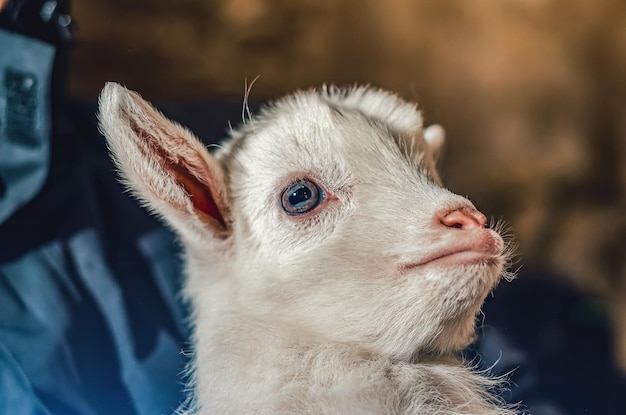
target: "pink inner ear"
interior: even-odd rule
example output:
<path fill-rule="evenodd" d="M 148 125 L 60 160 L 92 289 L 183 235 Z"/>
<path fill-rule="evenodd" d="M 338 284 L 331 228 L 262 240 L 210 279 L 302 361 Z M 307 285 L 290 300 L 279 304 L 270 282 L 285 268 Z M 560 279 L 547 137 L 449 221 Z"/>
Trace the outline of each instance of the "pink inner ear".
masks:
<path fill-rule="evenodd" d="M 225 220 L 214 198 L 208 185 L 194 176 L 189 170 L 179 165 L 177 165 L 173 170 L 176 181 L 182 185 L 185 190 L 190 196 L 192 202 L 195 208 L 217 221 L 222 227 L 226 228 Z"/>
<path fill-rule="evenodd" d="M 151 134 L 137 124 L 133 118 L 129 116 L 131 128 L 150 149 L 149 153 L 159 157 L 162 167 L 175 177 L 176 182 L 182 186 L 188 194 L 195 209 L 216 221 L 224 229 L 228 228 L 222 212 L 211 189 L 211 183 L 216 187 L 215 182 L 209 183 L 213 178 L 199 155 L 188 155 L 188 160 L 175 155 L 188 146 L 187 140 L 162 129 L 159 134 Z M 156 114 L 156 118 L 163 118 L 148 105 L 143 103 L 147 112 Z M 167 137 L 166 141 L 158 137 Z M 178 150 L 173 149 L 178 146 Z"/>

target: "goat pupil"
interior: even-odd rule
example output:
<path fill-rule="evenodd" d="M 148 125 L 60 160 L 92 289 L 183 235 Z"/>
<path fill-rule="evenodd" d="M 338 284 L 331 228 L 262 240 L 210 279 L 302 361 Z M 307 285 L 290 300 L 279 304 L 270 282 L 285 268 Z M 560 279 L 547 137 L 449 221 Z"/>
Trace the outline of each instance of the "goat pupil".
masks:
<path fill-rule="evenodd" d="M 319 205 L 324 198 L 324 193 L 316 184 L 307 179 L 303 178 L 298 180 L 285 189 L 281 197 L 281 205 L 283 210 L 290 215 L 300 215 L 309 212 Z"/>
<path fill-rule="evenodd" d="M 297 188 L 293 190 L 291 194 L 289 195 L 288 200 L 291 205 L 295 207 L 299 207 L 304 204 L 312 198 L 313 194 L 312 189 L 302 185 Z"/>

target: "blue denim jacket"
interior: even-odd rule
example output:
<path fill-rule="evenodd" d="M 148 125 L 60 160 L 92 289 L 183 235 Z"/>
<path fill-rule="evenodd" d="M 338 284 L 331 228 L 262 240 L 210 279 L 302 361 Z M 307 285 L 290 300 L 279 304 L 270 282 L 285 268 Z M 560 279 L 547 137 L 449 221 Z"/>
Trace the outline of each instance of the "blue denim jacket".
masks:
<path fill-rule="evenodd" d="M 176 317 L 176 332 L 164 327 L 157 329 L 155 341 L 150 350 L 138 355 L 133 330 L 123 298 L 125 294 L 113 276 L 97 234 L 93 229 L 84 229 L 63 240 L 53 241 L 10 262 L 0 265 L 0 376 L 2 387 L 0 398 L 0 413 L 31 414 L 61 413 L 92 414 L 108 413 L 149 415 L 173 413 L 181 399 L 181 387 L 178 376 L 184 365 L 182 334 L 182 309 L 175 299 L 180 271 L 170 234 L 160 228 L 137 239 L 138 251 L 150 265 L 150 273 L 140 277 L 154 279 L 165 301 L 164 305 L 169 314 Z"/>

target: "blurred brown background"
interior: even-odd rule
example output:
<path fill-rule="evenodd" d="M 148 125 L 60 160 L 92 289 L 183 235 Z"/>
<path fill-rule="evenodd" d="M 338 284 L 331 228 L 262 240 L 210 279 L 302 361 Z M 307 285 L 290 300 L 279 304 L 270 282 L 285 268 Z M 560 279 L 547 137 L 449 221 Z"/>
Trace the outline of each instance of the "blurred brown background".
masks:
<path fill-rule="evenodd" d="M 276 97 L 292 90 L 327 83 L 368 83 L 399 92 L 405 98 L 419 102 L 429 123 L 442 123 L 448 130 L 448 146 L 442 166 L 444 180 L 453 191 L 470 196 L 481 210 L 511 223 L 520 245 L 521 263 L 572 282 L 581 289 L 605 300 L 613 323 L 618 359 L 626 370 L 626 4 L 621 0 L 384 0 L 339 1 L 325 0 L 189 0 L 167 1 L 145 0 L 74 0 L 72 12 L 78 24 L 80 44 L 74 52 L 70 90 L 76 96 L 95 97 L 106 80 L 121 82 L 152 100 L 195 99 L 218 95 L 243 96 L 244 82 L 261 74 L 252 91 L 252 100 Z"/>

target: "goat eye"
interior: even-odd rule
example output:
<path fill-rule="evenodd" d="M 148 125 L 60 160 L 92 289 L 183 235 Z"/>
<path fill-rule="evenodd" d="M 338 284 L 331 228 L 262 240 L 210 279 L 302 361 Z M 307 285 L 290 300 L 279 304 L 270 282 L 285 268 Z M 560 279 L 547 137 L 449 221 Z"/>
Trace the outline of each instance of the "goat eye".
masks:
<path fill-rule="evenodd" d="M 281 203 L 283 210 L 290 215 L 298 215 L 306 213 L 312 210 L 322 202 L 324 198 L 324 193 L 320 187 L 311 181 L 306 179 L 298 179 L 284 190 L 282 194 Z"/>

